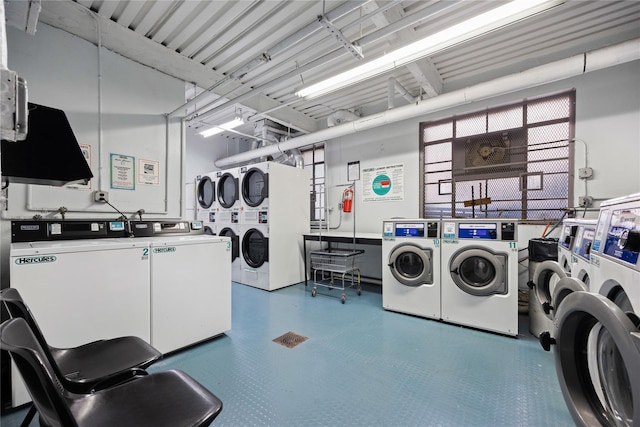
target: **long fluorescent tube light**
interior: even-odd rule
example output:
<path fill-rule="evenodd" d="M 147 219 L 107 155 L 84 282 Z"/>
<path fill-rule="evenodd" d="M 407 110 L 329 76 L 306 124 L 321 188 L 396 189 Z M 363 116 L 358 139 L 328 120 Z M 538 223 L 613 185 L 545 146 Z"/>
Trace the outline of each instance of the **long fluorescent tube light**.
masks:
<path fill-rule="evenodd" d="M 213 127 L 198 133 L 204 137 L 209 137 L 223 132 L 237 127 L 245 123 L 242 118 L 236 118 L 236 119 L 214 127 Z"/>
<path fill-rule="evenodd" d="M 556 6 L 566 1 L 564 0 L 515 0 L 474 17 L 391 52 L 381 57 L 295 92 L 297 96 L 310 99 L 329 93 L 405 65 L 444 49 L 505 26 Z"/>

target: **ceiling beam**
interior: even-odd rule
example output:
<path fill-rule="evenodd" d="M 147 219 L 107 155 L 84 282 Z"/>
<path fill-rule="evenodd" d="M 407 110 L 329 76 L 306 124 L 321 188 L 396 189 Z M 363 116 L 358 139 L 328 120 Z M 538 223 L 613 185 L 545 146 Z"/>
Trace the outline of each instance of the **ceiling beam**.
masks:
<path fill-rule="evenodd" d="M 226 78 L 223 74 L 190 59 L 110 20 L 93 13 L 77 2 L 69 1 L 48 1 L 42 3 L 41 22 L 70 33 L 97 45 L 96 19 L 100 22 L 102 46 L 129 59 L 181 80 L 194 83 L 203 88 L 212 87 L 216 82 Z M 268 113 L 267 117 L 303 132 L 313 132 L 318 128 L 315 120 L 289 107 L 286 106 Z M 282 104 L 262 94 L 243 104 L 259 112 L 275 108 Z M 225 85 L 225 90 L 251 90 L 238 81 L 232 81 Z"/>
<path fill-rule="evenodd" d="M 407 69 L 409 70 L 421 87 L 423 92 L 429 97 L 433 97 L 442 93 L 443 87 L 443 81 L 438 71 L 429 58 L 426 58 L 407 65 Z M 401 6 L 397 6 L 391 8 L 384 13 L 376 15 L 372 20 L 377 27 L 382 28 L 387 26 L 392 22 L 396 22 L 404 17 Z M 415 31 L 410 27 L 400 30 L 389 37 L 388 40 L 389 45 L 407 44 L 415 40 Z M 378 7 L 377 2 L 373 1 L 363 6 L 364 10 L 368 13 L 372 12 Z"/>

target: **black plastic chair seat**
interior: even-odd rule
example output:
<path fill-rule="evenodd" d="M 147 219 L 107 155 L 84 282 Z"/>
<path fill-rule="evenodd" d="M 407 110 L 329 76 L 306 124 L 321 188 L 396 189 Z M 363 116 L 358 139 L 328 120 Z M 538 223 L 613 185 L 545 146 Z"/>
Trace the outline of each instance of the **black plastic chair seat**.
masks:
<path fill-rule="evenodd" d="M 84 395 L 79 399 L 70 401 L 70 409 L 79 426 L 95 427 L 132 426 L 184 426 L 209 425 L 222 409 L 222 402 L 214 395 L 185 373 L 178 370 L 170 370 L 151 374 L 134 380 L 130 382 L 89 395 Z"/>
<path fill-rule="evenodd" d="M 160 352 L 140 338 L 132 336 L 104 340 L 97 341 L 73 348 L 65 349 L 49 348 L 52 355 L 62 374 L 68 380 L 78 385 L 82 389 L 92 388 L 112 378 L 120 376 L 124 372 L 134 368 L 145 369 L 163 356 Z"/>
<path fill-rule="evenodd" d="M 195 380 L 183 372 L 175 370 L 165 371 L 134 378 L 127 382 L 89 394 L 80 394 L 72 393 L 65 389 L 40 344 L 24 319 L 17 318 L 6 321 L 0 326 L 0 348 L 9 352 L 24 379 L 35 406 L 40 416 L 40 425 L 47 427 L 51 426 L 78 427 L 88 426 L 92 427 L 147 426 L 154 427 L 209 426 L 222 409 L 222 402 L 214 395 Z"/>

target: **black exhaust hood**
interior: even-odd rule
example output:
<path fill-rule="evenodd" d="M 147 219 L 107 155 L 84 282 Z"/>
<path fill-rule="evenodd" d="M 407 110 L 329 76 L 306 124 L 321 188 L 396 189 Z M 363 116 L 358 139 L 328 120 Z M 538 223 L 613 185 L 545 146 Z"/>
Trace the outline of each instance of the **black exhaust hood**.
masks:
<path fill-rule="evenodd" d="M 14 142 L 1 140 L 1 168 L 3 181 L 14 183 L 60 186 L 77 181 L 87 181 L 93 177 L 92 173 L 79 146 L 65 113 L 61 110 L 32 103 L 28 103 L 28 130 L 25 141 Z"/>

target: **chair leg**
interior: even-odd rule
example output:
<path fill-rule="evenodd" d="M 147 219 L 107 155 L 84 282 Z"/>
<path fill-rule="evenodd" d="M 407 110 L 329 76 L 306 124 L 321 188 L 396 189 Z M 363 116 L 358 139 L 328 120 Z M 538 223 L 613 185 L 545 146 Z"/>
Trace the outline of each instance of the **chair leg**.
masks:
<path fill-rule="evenodd" d="M 37 412 L 35 405 L 31 404 L 30 408 L 25 418 L 21 424 L 20 427 L 29 427 L 30 424 Z"/>

